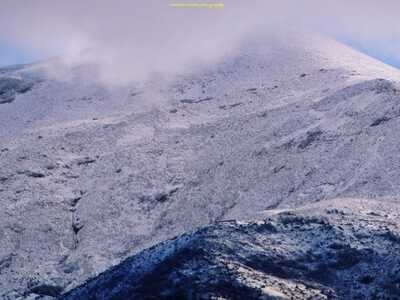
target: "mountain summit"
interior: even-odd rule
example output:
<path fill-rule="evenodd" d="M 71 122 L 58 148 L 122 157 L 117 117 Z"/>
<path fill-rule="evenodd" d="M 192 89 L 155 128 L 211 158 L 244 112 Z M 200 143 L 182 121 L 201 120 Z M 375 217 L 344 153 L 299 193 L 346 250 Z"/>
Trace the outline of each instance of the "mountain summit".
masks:
<path fill-rule="evenodd" d="M 325 37 L 293 37 L 290 42 L 258 36 L 250 39 L 237 51 L 214 65 L 202 66 L 175 77 L 157 76 L 146 82 L 137 82 L 121 87 L 106 87 L 92 80 L 89 66 L 75 67 L 64 80 L 45 75 L 53 62 L 0 69 L 0 245 L 0 298 L 5 299 L 37 299 L 61 297 L 65 299 L 174 299 L 181 297 L 196 299 L 196 295 L 234 299 L 245 293 L 254 299 L 312 298 L 316 299 L 398 295 L 397 259 L 393 253 L 398 245 L 397 201 L 400 190 L 400 166 L 398 160 L 400 133 L 400 71 Z"/>

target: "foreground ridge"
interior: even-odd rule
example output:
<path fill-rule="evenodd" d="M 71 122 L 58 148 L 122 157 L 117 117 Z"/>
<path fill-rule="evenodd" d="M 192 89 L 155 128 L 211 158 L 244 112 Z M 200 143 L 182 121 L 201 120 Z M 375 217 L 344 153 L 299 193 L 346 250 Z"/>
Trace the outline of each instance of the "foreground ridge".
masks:
<path fill-rule="evenodd" d="M 335 201 L 325 202 L 299 210 L 286 211 L 266 217 L 263 221 L 245 222 L 232 221 L 221 222 L 214 225 L 160 244 L 126 260 L 122 263 L 63 296 L 62 300 L 84 299 L 270 299 L 395 299 L 400 292 L 400 234 L 398 218 L 400 212 L 398 204 L 389 203 L 383 204 L 370 200 L 340 199 Z"/>

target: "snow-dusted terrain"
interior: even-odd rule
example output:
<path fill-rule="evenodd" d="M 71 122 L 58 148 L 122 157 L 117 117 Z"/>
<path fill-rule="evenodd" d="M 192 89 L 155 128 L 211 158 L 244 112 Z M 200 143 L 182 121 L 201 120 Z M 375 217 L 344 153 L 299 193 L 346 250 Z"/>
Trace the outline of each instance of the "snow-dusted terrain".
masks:
<path fill-rule="evenodd" d="M 343 198 L 340 203 L 358 211 L 355 218 L 344 218 L 350 227 L 362 227 L 365 213 L 376 213 L 381 224 L 397 224 L 395 218 L 388 219 L 382 211 L 388 209 L 397 215 L 400 186 L 400 117 L 400 72 L 330 39 L 323 38 L 291 39 L 291 43 L 257 37 L 216 65 L 208 66 L 178 77 L 162 77 L 125 87 L 105 88 L 88 79 L 85 69 L 76 68 L 67 80 L 49 79 L 43 71 L 48 63 L 0 69 L 0 299 L 33 299 L 44 296 L 59 296 L 144 249 L 183 233 L 224 220 L 260 220 L 280 209 L 298 209 L 315 202 Z M 241 275 L 247 287 L 263 284 L 266 295 L 296 295 L 292 278 L 274 279 L 277 275 L 266 270 L 248 269 Z M 356 294 L 338 270 L 341 282 L 323 286 L 309 286 L 303 282 L 298 285 L 306 294 L 343 297 Z M 254 236 L 254 241 L 263 244 L 264 239 L 291 241 L 292 234 L 305 239 L 302 227 L 290 226 L 288 233 L 277 225 L 280 236 Z M 356 250 L 365 242 L 373 251 L 380 252 L 378 233 L 370 239 L 356 238 L 345 246 Z M 192 249 L 191 241 L 204 240 L 212 228 L 179 239 L 182 249 Z M 145 260 L 147 251 L 132 260 L 144 262 L 129 272 L 145 276 L 145 268 L 154 262 Z M 280 249 L 289 257 L 300 258 L 299 247 L 293 250 L 284 242 Z M 239 225 L 216 225 L 215 230 L 228 233 Z M 334 215 L 328 222 L 335 228 L 343 222 Z M 318 232 L 318 240 L 327 245 L 329 237 Z M 375 281 L 368 293 L 381 288 L 381 281 Z M 343 238 L 353 236 L 359 231 L 346 229 Z M 269 254 L 279 250 L 267 245 L 260 245 Z M 351 269 L 342 272 L 363 276 L 361 270 Z M 155 248 L 168 253 L 168 242 Z M 360 198 L 364 199 L 365 206 L 351 206 Z M 313 212 L 316 218 L 325 214 L 322 208 Z M 286 289 L 277 290 L 275 284 L 281 280 Z M 304 247 L 314 247 L 311 241 L 303 241 Z M 301 281 L 305 278 L 294 271 L 293 276 Z M 388 251 L 392 244 L 384 244 L 381 251 Z M 233 240 L 243 238 L 246 233 L 240 232 Z M 234 264 L 243 262 L 237 257 L 231 258 Z M 112 299 L 105 288 L 104 299 Z M 217 245 L 226 241 L 218 236 Z M 221 258 L 228 254 L 221 250 Z M 251 279 L 261 271 L 258 279 Z"/>
<path fill-rule="evenodd" d="M 259 222 L 239 222 L 233 221 L 220 223 L 160 244 L 131 258 L 61 298 L 65 300 L 84 299 L 395 299 L 400 293 L 400 258 L 398 254 L 400 250 L 399 212 L 397 204 L 357 199 L 337 199 L 333 201 L 325 201 L 299 210 L 279 212 Z"/>

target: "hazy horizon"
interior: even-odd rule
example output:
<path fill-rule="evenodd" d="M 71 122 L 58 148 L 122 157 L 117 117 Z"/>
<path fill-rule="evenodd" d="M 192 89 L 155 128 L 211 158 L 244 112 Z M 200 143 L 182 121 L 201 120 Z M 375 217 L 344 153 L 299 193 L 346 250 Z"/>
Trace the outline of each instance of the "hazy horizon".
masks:
<path fill-rule="evenodd" d="M 400 8 L 400 2 L 390 0 L 383 3 L 376 0 L 357 0 L 350 3 L 343 0 L 322 2 L 314 0 L 303 1 L 301 6 L 295 6 L 293 1 L 266 1 L 256 0 L 251 3 L 225 0 L 223 9 L 196 9 L 171 7 L 168 1 L 160 1 L 152 0 L 138 4 L 131 1 L 119 0 L 115 3 L 91 0 L 62 3 L 46 0 L 26 2 L 3 0 L 0 16 L 0 65 L 4 66 L 8 65 L 31 62 L 56 56 L 65 57 L 67 64 L 95 63 L 100 66 L 99 76 L 106 81 L 116 82 L 147 78 L 154 72 L 165 73 L 175 73 L 199 63 L 212 63 L 233 52 L 247 35 L 257 31 L 280 36 L 288 29 L 304 30 L 332 36 L 361 51 L 393 66 L 400 66 L 400 29 L 397 25 L 397 12 Z"/>

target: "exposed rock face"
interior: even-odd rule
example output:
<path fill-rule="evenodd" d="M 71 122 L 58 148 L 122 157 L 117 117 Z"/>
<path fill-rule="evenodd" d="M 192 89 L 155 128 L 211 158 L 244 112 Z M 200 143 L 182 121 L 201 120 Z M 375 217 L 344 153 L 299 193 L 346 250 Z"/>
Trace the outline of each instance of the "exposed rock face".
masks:
<path fill-rule="evenodd" d="M 400 133 L 398 71 L 332 41 L 307 41 L 306 46 L 293 40 L 283 45 L 261 40 L 246 45 L 239 54 L 192 74 L 116 88 L 106 88 L 85 79 L 84 75 L 72 73 L 71 79 L 62 81 L 41 77 L 40 67 L 25 67 L 0 70 L 1 78 L 37 79 L 41 82 L 24 95 L 15 88 L 17 100 L 0 107 L 0 299 L 32 299 L 64 293 L 140 251 L 181 234 L 228 219 L 243 220 L 257 220 L 265 218 L 265 211 L 301 207 L 317 201 L 341 197 L 375 199 L 382 201 L 398 201 L 400 190 L 400 167 L 398 160 Z M 366 277 L 363 282 L 372 281 Z"/>
<path fill-rule="evenodd" d="M 0 77 L 0 104 L 10 103 L 14 101 L 17 94 L 22 94 L 28 92 L 33 86 L 33 82 L 27 80 L 23 80 L 19 78 L 7 77 Z"/>
<path fill-rule="evenodd" d="M 297 211 L 286 211 L 257 222 L 244 222 L 228 221 L 187 234 L 156 246 L 126 260 L 122 263 L 63 296 L 62 300 L 87 299 L 105 300 L 110 299 L 395 299 L 400 293 L 400 241 L 399 204 L 383 204 L 367 200 L 345 199 L 327 202 Z"/>

